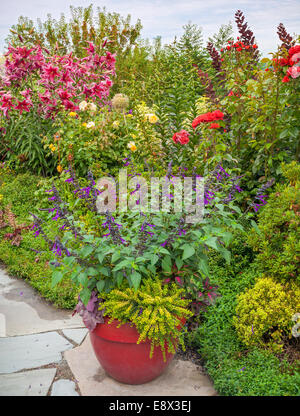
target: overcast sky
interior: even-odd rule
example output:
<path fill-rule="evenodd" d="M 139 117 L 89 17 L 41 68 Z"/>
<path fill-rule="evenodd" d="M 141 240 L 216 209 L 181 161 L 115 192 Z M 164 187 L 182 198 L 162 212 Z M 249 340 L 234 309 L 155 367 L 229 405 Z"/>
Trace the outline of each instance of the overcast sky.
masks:
<path fill-rule="evenodd" d="M 299 33 L 300 0 L 236 0 L 230 1 L 220 0 L 119 0 L 5 0 L 0 0 L 0 54 L 4 49 L 4 41 L 12 25 L 17 23 L 18 17 L 22 15 L 31 18 L 35 23 L 37 18 L 46 19 L 48 13 L 58 19 L 63 12 L 68 18 L 70 5 L 86 7 L 92 3 L 96 7 L 106 7 L 107 11 L 120 13 L 124 17 L 130 14 L 134 23 L 140 18 L 143 26 L 142 37 L 151 40 L 158 35 L 162 36 L 163 44 L 173 41 L 175 35 L 179 38 L 183 32 L 182 26 L 188 23 L 189 21 L 202 27 L 205 40 L 217 32 L 220 26 L 232 22 L 235 30 L 234 13 L 239 9 L 243 11 L 250 28 L 254 33 L 259 48 L 266 57 L 268 52 L 275 51 L 279 42 L 276 32 L 279 23 L 283 23 L 290 34 Z"/>

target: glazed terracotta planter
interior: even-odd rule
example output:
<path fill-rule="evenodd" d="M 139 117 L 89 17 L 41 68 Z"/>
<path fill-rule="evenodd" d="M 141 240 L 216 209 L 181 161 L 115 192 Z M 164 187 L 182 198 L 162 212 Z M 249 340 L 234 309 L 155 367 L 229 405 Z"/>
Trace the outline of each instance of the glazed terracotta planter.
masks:
<path fill-rule="evenodd" d="M 154 347 L 153 357 L 150 359 L 151 342 L 147 340 L 138 344 L 139 334 L 135 327 L 131 327 L 129 323 L 124 324 L 118 328 L 119 321 L 115 320 L 110 324 L 108 324 L 109 318 L 105 317 L 105 322 L 102 324 L 98 324 L 94 330 L 90 332 L 90 338 L 96 356 L 101 365 L 108 375 L 119 382 L 127 384 L 141 384 L 146 383 L 156 378 L 163 373 L 175 355 L 166 351 L 166 361 L 163 360 L 163 355 L 160 347 Z M 184 319 L 182 326 L 186 323 Z"/>

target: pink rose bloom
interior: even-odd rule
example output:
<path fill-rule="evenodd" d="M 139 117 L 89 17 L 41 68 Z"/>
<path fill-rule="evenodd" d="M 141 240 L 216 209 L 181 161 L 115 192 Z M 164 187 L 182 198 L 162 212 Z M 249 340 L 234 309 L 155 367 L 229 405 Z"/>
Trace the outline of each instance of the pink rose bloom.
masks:
<path fill-rule="evenodd" d="M 292 56 L 290 59 L 290 60 L 293 64 L 297 63 L 300 59 L 300 52 L 296 53 L 293 55 Z"/>
<path fill-rule="evenodd" d="M 287 71 L 287 74 L 291 76 L 292 78 L 296 78 L 300 76 L 300 67 L 298 66 L 294 66 L 290 67 Z"/>

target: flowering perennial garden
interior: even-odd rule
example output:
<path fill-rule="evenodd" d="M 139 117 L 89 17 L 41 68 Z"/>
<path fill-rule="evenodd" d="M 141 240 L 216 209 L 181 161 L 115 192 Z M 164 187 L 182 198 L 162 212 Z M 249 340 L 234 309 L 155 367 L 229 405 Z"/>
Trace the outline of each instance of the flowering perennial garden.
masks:
<path fill-rule="evenodd" d="M 132 322 L 140 333 L 139 342 L 147 337 L 151 340 L 151 355 L 155 347 L 174 352 L 174 339 L 179 337 L 178 324 L 183 317 L 186 321 L 180 340 L 183 349 L 197 353 L 220 395 L 272 396 L 300 395 L 299 359 L 300 179 L 299 105 L 300 49 L 299 38 L 290 35 L 282 23 L 277 26 L 278 48 L 269 59 L 263 56 L 243 13 L 238 10 L 234 16 L 239 37 L 234 38 L 232 25 L 225 26 L 204 46 L 200 29 L 194 24 L 185 25 L 183 37 L 171 45 L 147 47 L 139 40 L 140 25 L 130 26 L 130 21 L 99 10 L 103 25 L 102 30 L 93 19 L 91 6 L 76 13 L 67 25 L 50 20 L 37 27 L 24 17 L 11 29 L 0 75 L 0 258 L 11 272 L 27 279 L 47 299 L 62 308 L 74 309 L 91 331 L 107 316 L 122 322 Z M 200 178 L 204 178 L 202 220 L 195 223 L 188 222 L 189 210 L 177 211 L 176 184 L 189 180 L 193 191 L 197 191 Z M 157 193 L 162 203 L 159 210 L 149 211 L 142 195 L 142 178 L 146 181 L 157 178 L 167 182 L 169 187 Z M 114 200 L 116 212 L 99 212 L 100 197 Z M 114 193 L 96 182 L 103 177 L 114 178 Z M 124 192 L 118 175 L 123 169 L 128 186 Z M 125 211 L 120 209 L 125 200 L 132 209 Z"/>

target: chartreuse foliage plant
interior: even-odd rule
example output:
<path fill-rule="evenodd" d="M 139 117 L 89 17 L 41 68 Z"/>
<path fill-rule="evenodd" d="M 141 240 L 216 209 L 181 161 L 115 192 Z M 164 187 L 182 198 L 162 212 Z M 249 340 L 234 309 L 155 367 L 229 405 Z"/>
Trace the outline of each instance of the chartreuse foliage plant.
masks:
<path fill-rule="evenodd" d="M 100 294 L 104 301 L 99 307 L 100 310 L 105 309 L 104 315 L 109 316 L 109 324 L 116 318 L 120 323 L 118 327 L 125 323 L 131 322 L 136 328 L 140 335 L 137 344 L 141 343 L 147 339 L 151 340 L 150 358 L 152 358 L 155 346 L 160 346 L 163 354 L 164 360 L 166 360 L 166 351 L 175 353 L 177 341 L 184 347 L 183 341 L 180 335 L 180 331 L 182 324 L 181 320 L 189 318 L 194 314 L 187 308 L 190 301 L 184 298 L 184 289 L 180 288 L 175 284 L 163 284 L 162 280 L 157 277 L 144 280 L 142 284 L 137 291 L 133 288 L 119 289 L 114 289 L 108 294 Z"/>
<path fill-rule="evenodd" d="M 300 166 L 298 162 L 293 162 L 287 165 L 282 165 L 283 173 L 285 177 L 285 183 L 277 184 L 273 193 L 271 194 L 267 204 L 258 215 L 258 223 L 259 233 L 252 230 L 249 235 L 249 244 L 257 254 L 257 261 L 265 272 L 279 281 L 296 280 L 300 283 L 299 279 L 300 257 L 300 242 L 299 238 L 300 232 L 299 218 L 300 208 Z"/>
<path fill-rule="evenodd" d="M 294 283 L 284 286 L 268 277 L 259 278 L 254 286 L 238 296 L 238 300 L 236 310 L 236 315 L 233 319 L 234 325 L 241 340 L 247 347 L 255 346 L 266 347 L 275 352 L 281 352 L 283 348 L 283 337 L 292 338 L 291 329 L 293 325 L 292 317 L 300 309 L 300 288 Z"/>

